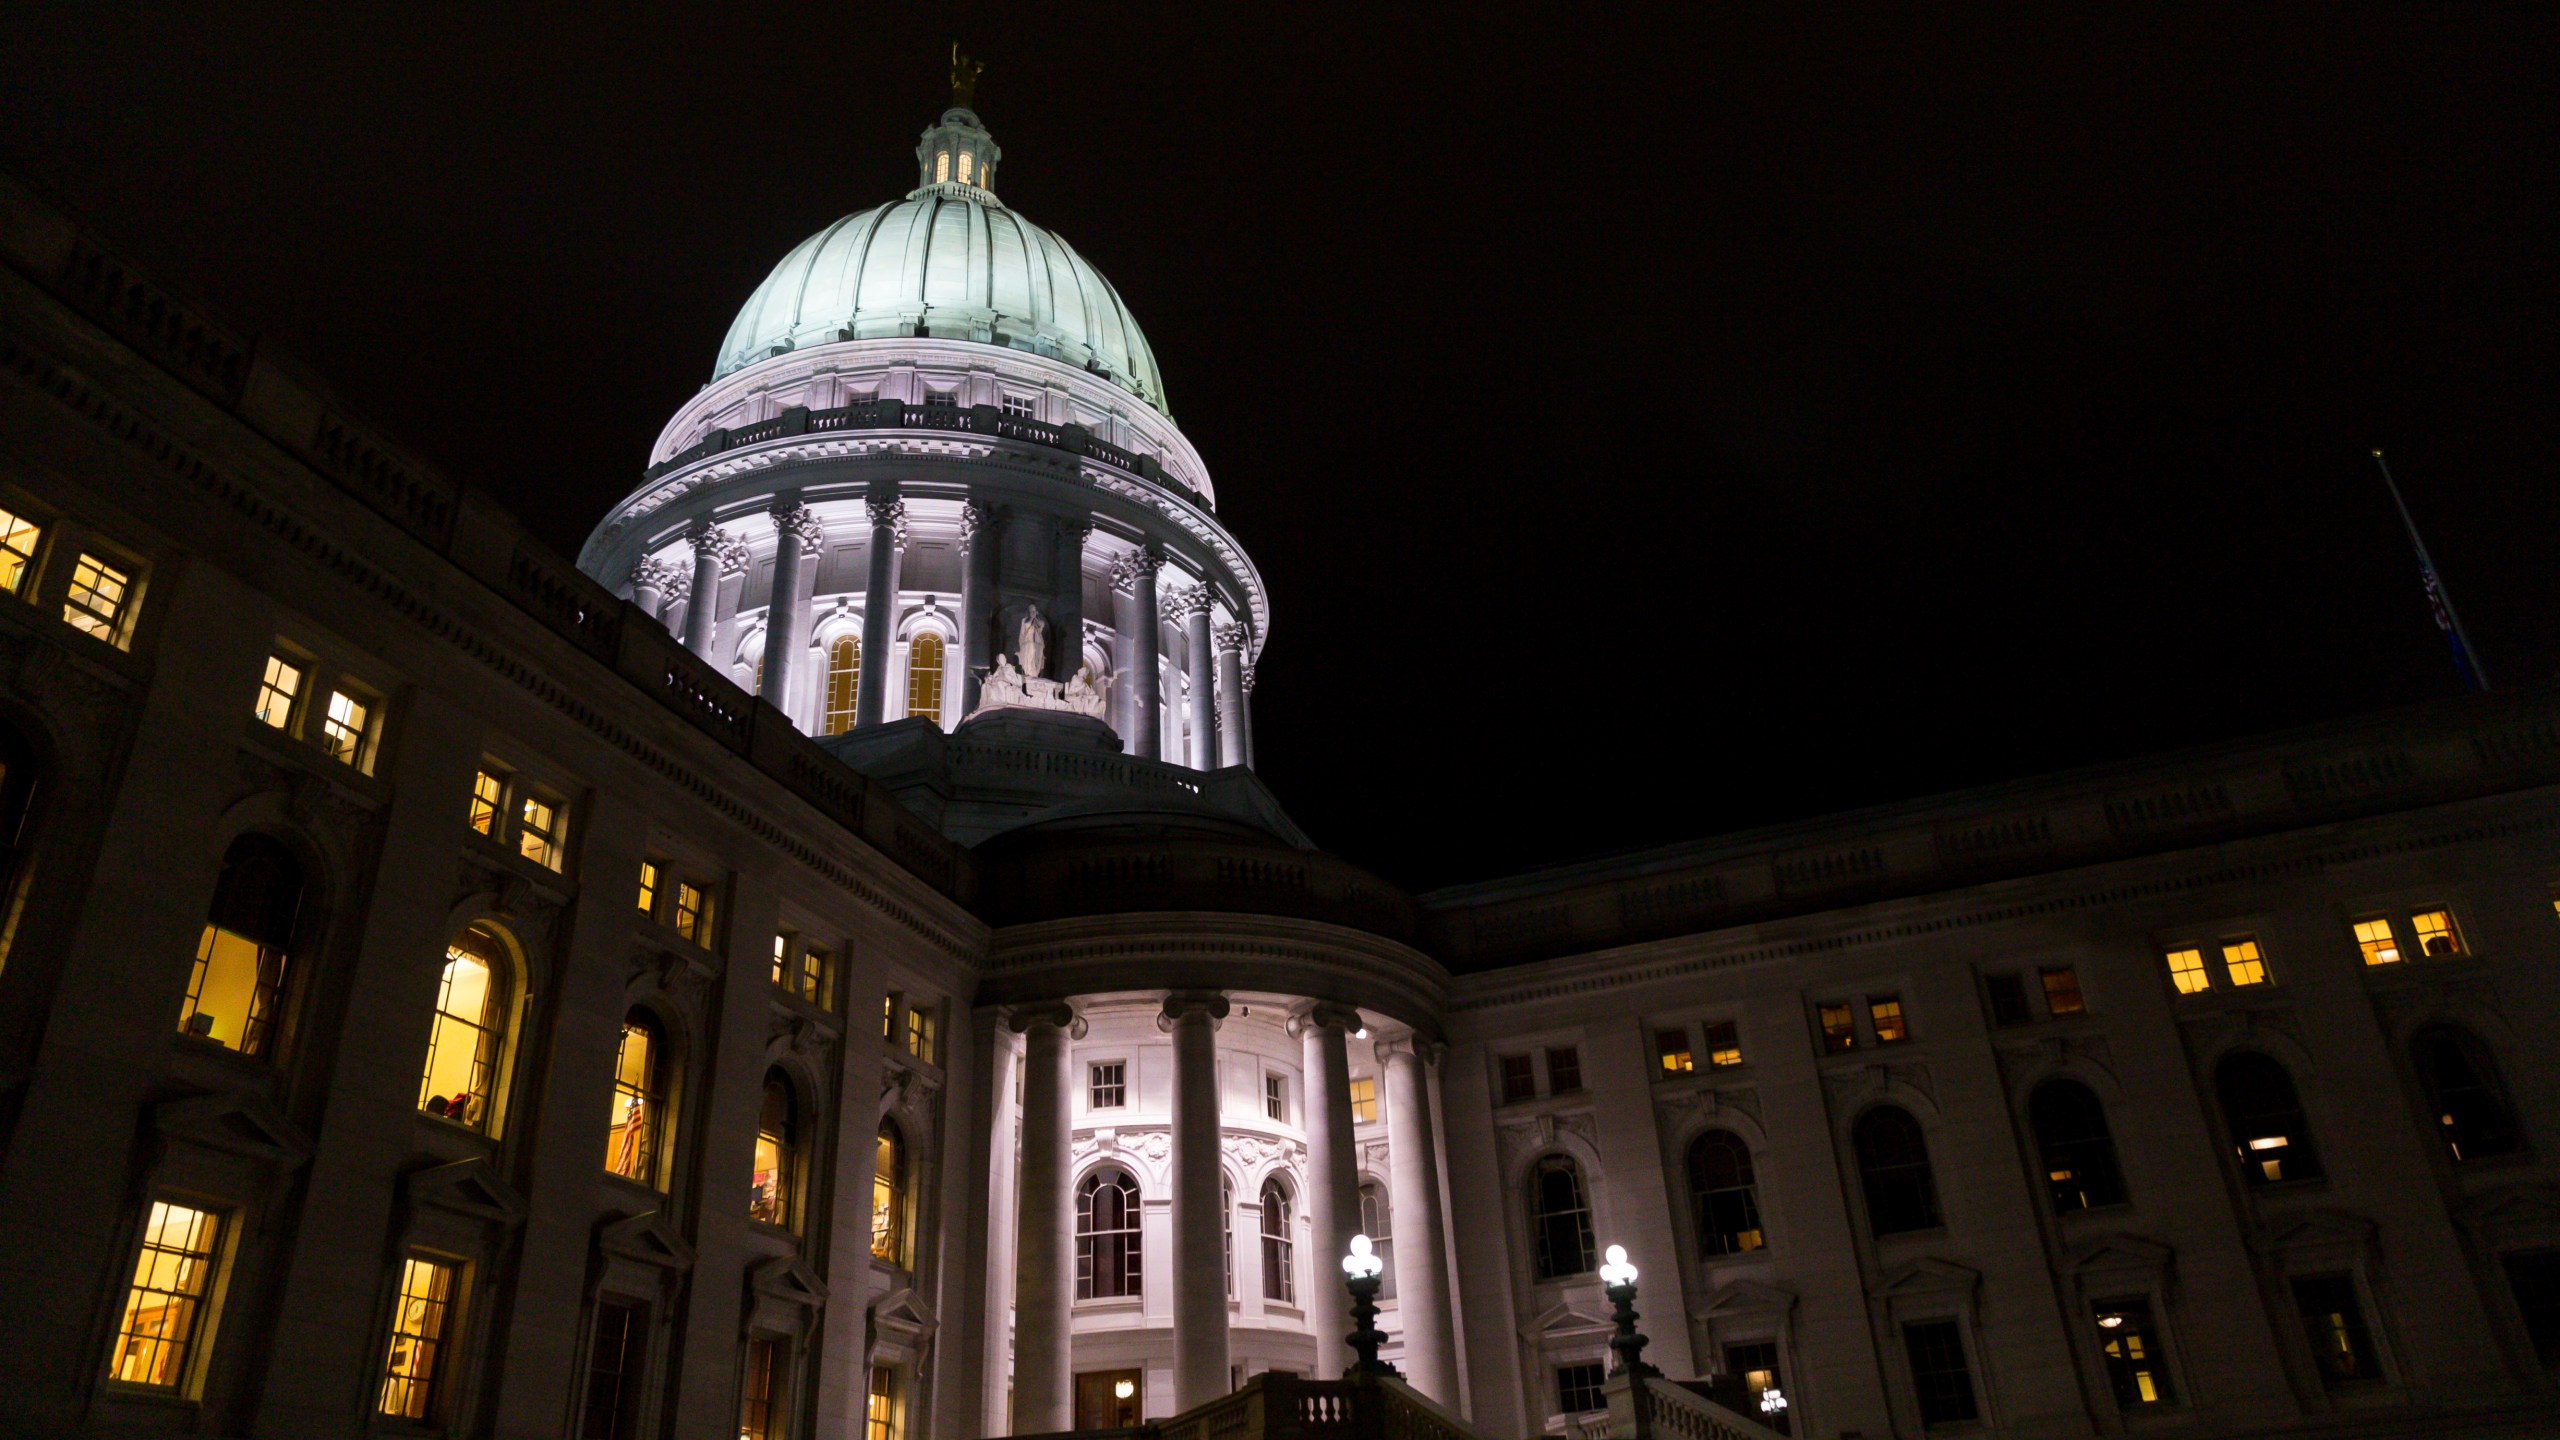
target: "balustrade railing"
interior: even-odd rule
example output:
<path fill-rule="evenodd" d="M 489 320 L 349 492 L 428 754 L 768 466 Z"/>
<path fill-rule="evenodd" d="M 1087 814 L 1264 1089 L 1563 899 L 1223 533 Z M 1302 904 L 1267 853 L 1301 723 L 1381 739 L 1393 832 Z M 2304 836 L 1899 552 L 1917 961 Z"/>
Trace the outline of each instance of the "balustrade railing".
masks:
<path fill-rule="evenodd" d="M 1484 1440 L 1477 1433 L 1392 1376 L 1376 1380 L 1314 1380 L 1266 1372 L 1247 1381 L 1243 1388 L 1180 1414 L 1131 1429 L 1066 1432 L 1079 1440 L 1294 1440 Z M 1065 1434 L 1038 1440 L 1068 1440 Z"/>
<path fill-rule="evenodd" d="M 1651 1435 L 1661 1440 L 1786 1440 L 1780 1432 L 1711 1401 L 1684 1386 L 1658 1376 L 1648 1377 L 1641 1387 L 1631 1387 L 1626 1373 L 1610 1376 L 1604 1391 L 1608 1404 L 1609 1434 L 1619 1440 L 1629 1440 L 1638 1433 L 1638 1406 L 1642 1406 Z"/>

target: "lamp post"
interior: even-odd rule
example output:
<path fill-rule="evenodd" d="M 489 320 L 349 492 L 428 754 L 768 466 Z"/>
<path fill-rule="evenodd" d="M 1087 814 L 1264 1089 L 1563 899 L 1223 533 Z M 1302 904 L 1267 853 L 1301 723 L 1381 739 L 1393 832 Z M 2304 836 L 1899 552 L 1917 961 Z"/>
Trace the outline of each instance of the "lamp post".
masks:
<path fill-rule="evenodd" d="M 1358 1358 L 1345 1374 L 1348 1379 L 1369 1379 L 1400 1374 L 1394 1367 L 1379 1359 L 1377 1353 L 1385 1338 L 1376 1328 L 1377 1307 L 1376 1300 L 1382 1284 L 1383 1262 L 1373 1251 L 1372 1241 L 1364 1234 L 1355 1234 L 1350 1241 L 1350 1252 L 1341 1262 L 1352 1301 L 1353 1330 L 1346 1340 Z"/>
<path fill-rule="evenodd" d="M 1634 1308 L 1638 1270 L 1628 1261 L 1624 1246 L 1612 1245 L 1605 1251 L 1605 1261 L 1598 1271 L 1605 1293 L 1614 1305 L 1615 1334 L 1609 1345 L 1618 1358 L 1618 1369 L 1628 1380 L 1634 1440 L 1651 1440 L 1649 1401 L 1645 1391 L 1645 1378 L 1661 1373 L 1641 1358 L 1648 1339 L 1636 1329 L 1638 1313 Z"/>

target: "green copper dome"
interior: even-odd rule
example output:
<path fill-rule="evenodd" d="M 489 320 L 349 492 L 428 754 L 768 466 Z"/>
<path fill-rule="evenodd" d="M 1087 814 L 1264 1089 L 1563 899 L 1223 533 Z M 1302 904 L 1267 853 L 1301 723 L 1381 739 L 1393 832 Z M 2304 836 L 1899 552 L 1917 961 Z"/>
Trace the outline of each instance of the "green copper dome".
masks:
<path fill-rule="evenodd" d="M 918 152 L 922 183 L 906 198 L 847 216 L 796 246 L 757 288 L 729 329 L 715 368 L 715 380 L 776 354 L 836 341 L 923 335 L 993 344 L 1050 357 L 1105 377 L 1163 412 L 1166 408 L 1160 375 L 1145 338 L 1113 287 L 1062 239 L 1012 213 L 989 189 L 1000 153 L 973 113 L 954 108 L 925 133 Z"/>

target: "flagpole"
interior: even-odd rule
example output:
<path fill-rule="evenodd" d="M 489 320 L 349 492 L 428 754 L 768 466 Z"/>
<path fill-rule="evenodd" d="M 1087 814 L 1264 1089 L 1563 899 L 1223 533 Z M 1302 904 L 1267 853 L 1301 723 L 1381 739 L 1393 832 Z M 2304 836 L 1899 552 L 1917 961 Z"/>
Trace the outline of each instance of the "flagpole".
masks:
<path fill-rule="evenodd" d="M 2437 574 L 2419 531 L 2381 451 L 2377 447 L 2371 453 L 2379 468 L 2420 563 L 2423 581 L 2440 628 L 2446 633 L 2456 653 L 2457 664 L 2475 687 L 2485 693 L 2492 688 L 2450 597 Z"/>

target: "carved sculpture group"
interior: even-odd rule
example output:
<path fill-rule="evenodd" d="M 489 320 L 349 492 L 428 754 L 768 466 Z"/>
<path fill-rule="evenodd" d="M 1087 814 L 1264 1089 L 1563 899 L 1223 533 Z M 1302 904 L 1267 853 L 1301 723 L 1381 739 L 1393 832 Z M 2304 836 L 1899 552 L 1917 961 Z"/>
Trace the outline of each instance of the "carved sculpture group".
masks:
<path fill-rule="evenodd" d="M 1063 682 L 1043 677 L 1046 661 L 1047 621 L 1036 607 L 1028 608 L 1018 627 L 1016 654 L 1000 654 L 981 686 L 979 703 L 970 716 L 1006 708 L 1066 711 L 1104 720 L 1111 677 L 1108 672 L 1097 675 L 1090 664 L 1082 665 L 1071 680 Z"/>

